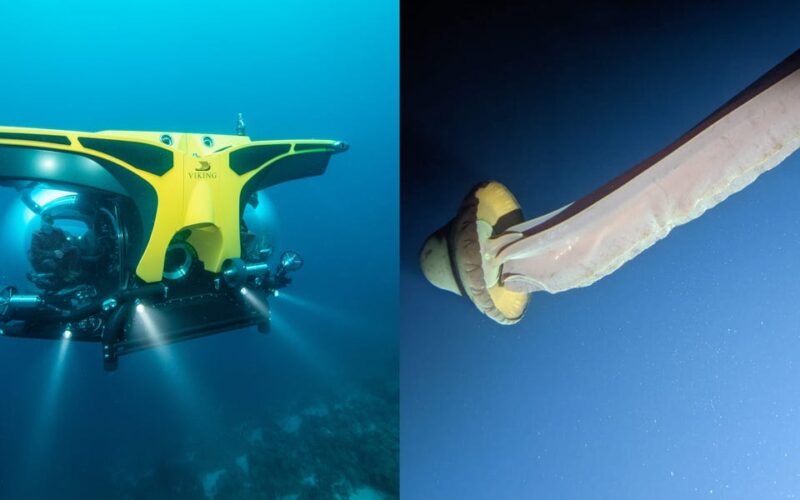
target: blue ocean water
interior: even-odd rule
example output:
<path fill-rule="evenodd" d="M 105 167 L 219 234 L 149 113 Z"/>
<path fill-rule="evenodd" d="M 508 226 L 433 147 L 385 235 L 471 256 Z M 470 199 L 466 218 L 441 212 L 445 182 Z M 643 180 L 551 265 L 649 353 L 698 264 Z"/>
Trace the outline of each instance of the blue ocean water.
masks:
<path fill-rule="evenodd" d="M 401 486 L 406 498 L 796 498 L 800 492 L 798 423 L 800 326 L 798 273 L 800 157 L 798 153 L 742 191 L 670 235 L 612 275 L 587 288 L 556 295 L 534 294 L 525 318 L 515 327 L 500 326 L 480 315 L 471 303 L 428 285 L 418 269 L 417 255 L 426 236 L 453 216 L 463 196 L 477 183 L 491 178 L 505 183 L 517 196 L 527 217 L 542 215 L 584 195 L 664 147 L 799 47 L 797 2 L 758 2 L 625 4 L 598 6 L 591 2 L 568 2 L 549 8 L 504 1 L 481 9 L 442 8 L 402 18 L 404 28 L 414 25 L 415 41 L 403 39 L 403 82 L 401 258 Z"/>
<path fill-rule="evenodd" d="M 0 85 L 0 124 L 90 131 L 110 129 L 232 133 L 238 112 L 244 112 L 248 133 L 254 139 L 328 138 L 349 141 L 351 150 L 333 158 L 326 175 L 278 185 L 266 193 L 274 214 L 268 217 L 277 251 L 293 249 L 305 256 L 305 265 L 285 294 L 272 300 L 273 330 L 267 337 L 249 330 L 215 336 L 124 357 L 116 373 L 104 373 L 98 344 L 72 344 L 63 352 L 58 342 L 0 338 L 0 498 L 380 498 L 398 495 L 397 273 L 398 249 L 398 3 L 351 1 L 265 2 L 65 2 L 47 1 L 0 3 L 0 44 L 4 48 Z M 21 241 L 5 238 L 0 260 L 9 272 Z"/>

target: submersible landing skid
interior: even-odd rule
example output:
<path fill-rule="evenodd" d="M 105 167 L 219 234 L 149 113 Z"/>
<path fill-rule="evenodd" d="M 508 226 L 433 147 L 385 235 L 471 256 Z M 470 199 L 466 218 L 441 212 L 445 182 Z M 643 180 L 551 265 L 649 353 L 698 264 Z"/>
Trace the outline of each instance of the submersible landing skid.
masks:
<path fill-rule="evenodd" d="M 43 129 L 0 127 L 0 187 L 13 188 L 26 213 L 21 228 L 32 227 L 25 251 L 28 263 L 5 270 L 7 277 L 19 272 L 28 283 L 24 292 L 11 285 L 0 289 L 0 329 L 2 336 L 101 343 L 105 369 L 116 370 L 120 356 L 161 345 L 253 326 L 265 334 L 270 328 L 269 299 L 291 283 L 290 275 L 304 263 L 298 252 L 286 251 L 272 264 L 272 249 L 267 236 L 250 230 L 245 214 L 258 208 L 257 192 L 285 181 L 324 174 L 331 156 L 349 149 L 344 142 L 328 140 L 250 141 L 240 117 L 236 135 L 118 131 L 91 133 Z"/>

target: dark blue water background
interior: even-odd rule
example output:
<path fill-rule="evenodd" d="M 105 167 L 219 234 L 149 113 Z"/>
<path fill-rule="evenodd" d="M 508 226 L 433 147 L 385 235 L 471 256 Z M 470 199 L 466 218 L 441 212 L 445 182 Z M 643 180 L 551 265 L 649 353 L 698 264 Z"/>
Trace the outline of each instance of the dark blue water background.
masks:
<path fill-rule="evenodd" d="M 751 186 L 672 234 L 607 278 L 587 288 L 556 295 L 534 294 L 526 317 L 514 328 L 496 325 L 465 300 L 429 286 L 417 269 L 417 254 L 427 234 L 450 219 L 471 185 L 494 178 L 511 187 L 529 218 L 541 215 L 575 200 L 665 146 L 799 47 L 797 3 L 781 2 L 685 4 L 599 6 L 590 2 L 568 2 L 549 8 L 504 1 L 474 9 L 442 8 L 403 16 L 404 31 L 416 22 L 416 41 L 404 38 L 401 295 L 402 492 L 409 498 L 792 498 L 800 493 L 800 307 L 800 197 L 800 156 L 796 154 Z"/>

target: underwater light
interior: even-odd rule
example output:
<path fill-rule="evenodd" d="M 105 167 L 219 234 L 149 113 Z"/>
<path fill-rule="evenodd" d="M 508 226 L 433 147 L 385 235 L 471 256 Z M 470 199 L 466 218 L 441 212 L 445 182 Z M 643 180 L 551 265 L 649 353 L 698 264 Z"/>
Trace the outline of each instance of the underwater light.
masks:
<path fill-rule="evenodd" d="M 63 338 L 67 340 L 71 339 L 72 335 L 72 331 L 69 329 L 65 329 L 62 335 Z"/>
<path fill-rule="evenodd" d="M 154 310 L 146 308 L 143 303 L 137 303 L 136 308 L 138 315 L 137 317 L 141 324 L 152 346 L 160 346 L 165 344 L 165 338 L 161 333 L 161 329 L 158 324 L 155 317 L 151 316 L 156 312 Z"/>
<path fill-rule="evenodd" d="M 273 292 L 273 296 L 275 297 L 279 297 L 280 293 L 279 294 L 279 290 L 274 290 Z"/>
<path fill-rule="evenodd" d="M 47 460 L 48 454 L 51 450 L 53 434 L 58 427 L 59 404 L 61 395 L 61 387 L 63 383 L 67 352 L 72 344 L 64 337 L 59 343 L 58 348 L 55 353 L 55 358 L 49 363 L 50 371 L 41 391 L 42 397 L 36 418 L 31 422 L 31 435 L 28 445 L 28 460 L 34 464 L 42 463 Z"/>
<path fill-rule="evenodd" d="M 246 287 L 242 287 L 240 290 L 240 293 L 243 295 L 247 295 L 248 291 Z"/>
<path fill-rule="evenodd" d="M 270 317 L 270 311 L 269 304 L 265 301 L 261 300 L 256 293 L 249 293 L 249 290 L 248 293 L 243 293 L 242 295 L 250 305 L 252 307 L 267 319 L 271 318 Z"/>

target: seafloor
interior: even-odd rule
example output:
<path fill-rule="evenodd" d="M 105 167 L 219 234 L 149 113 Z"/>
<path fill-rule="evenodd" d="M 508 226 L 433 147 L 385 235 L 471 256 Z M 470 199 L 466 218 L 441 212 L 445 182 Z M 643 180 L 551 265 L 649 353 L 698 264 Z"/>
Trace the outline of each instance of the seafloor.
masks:
<path fill-rule="evenodd" d="M 399 395 L 397 389 L 377 391 L 371 390 L 334 398 L 310 400 L 288 404 L 280 409 L 272 409 L 265 418 L 239 425 L 220 436 L 223 446 L 185 452 L 181 458 L 164 461 L 151 470 L 135 473 L 128 471 L 115 474 L 107 485 L 115 494 L 115 498 L 130 500 L 162 498 L 181 499 L 336 499 L 390 499 L 399 497 Z"/>

